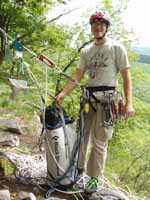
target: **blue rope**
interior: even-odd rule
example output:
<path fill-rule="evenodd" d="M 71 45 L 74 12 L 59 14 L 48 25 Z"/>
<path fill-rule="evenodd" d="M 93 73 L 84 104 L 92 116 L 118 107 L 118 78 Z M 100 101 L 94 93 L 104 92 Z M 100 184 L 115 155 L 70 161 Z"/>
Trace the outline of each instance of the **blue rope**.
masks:
<path fill-rule="evenodd" d="M 19 51 L 19 52 L 24 50 L 24 45 L 23 47 L 22 43 L 20 43 L 16 38 L 12 43 L 13 47 L 18 51 Z"/>

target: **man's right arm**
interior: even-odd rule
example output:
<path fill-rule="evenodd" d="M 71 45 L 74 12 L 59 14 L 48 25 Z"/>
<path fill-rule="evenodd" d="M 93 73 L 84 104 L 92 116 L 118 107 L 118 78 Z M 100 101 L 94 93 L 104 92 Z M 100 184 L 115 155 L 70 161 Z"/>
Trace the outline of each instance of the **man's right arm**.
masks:
<path fill-rule="evenodd" d="M 80 81 L 82 78 L 84 74 L 84 71 L 82 69 L 78 68 L 77 68 L 75 73 L 72 78 L 73 79 L 76 81 L 70 80 L 68 82 L 63 89 L 56 97 L 56 103 L 61 104 L 65 97 L 75 88 L 76 88 L 77 84 L 76 82 L 80 82 Z"/>

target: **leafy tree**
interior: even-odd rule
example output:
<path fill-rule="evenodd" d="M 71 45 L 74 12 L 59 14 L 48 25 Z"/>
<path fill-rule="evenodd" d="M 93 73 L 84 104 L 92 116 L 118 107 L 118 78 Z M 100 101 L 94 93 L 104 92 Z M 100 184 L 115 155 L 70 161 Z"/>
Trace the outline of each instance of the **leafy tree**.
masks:
<path fill-rule="evenodd" d="M 35 39 L 35 34 L 38 33 L 43 32 L 45 29 L 47 24 L 46 13 L 47 13 L 49 9 L 51 9 L 53 5 L 60 3 L 66 3 L 66 1 L 58 0 L 28 0 L 9 0 L 3 1 L 1 0 L 0 7 L 0 27 L 5 31 L 11 35 L 11 36 L 16 37 L 17 33 L 19 38 L 24 39 L 24 43 L 26 44 L 30 44 L 30 40 L 33 34 L 34 36 L 34 41 Z M 0 62 L 2 63 L 4 55 L 5 49 L 5 42 L 1 32 L 0 37 L 1 35 L 0 52 Z M 40 42 L 40 37 L 38 37 L 37 39 L 36 37 L 36 42 Z"/>

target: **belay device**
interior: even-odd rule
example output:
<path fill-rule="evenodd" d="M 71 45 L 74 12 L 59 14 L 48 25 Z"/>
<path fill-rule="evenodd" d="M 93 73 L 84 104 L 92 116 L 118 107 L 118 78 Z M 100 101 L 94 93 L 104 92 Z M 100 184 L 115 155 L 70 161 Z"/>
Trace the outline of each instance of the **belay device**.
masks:
<path fill-rule="evenodd" d="M 51 105 L 53 106 L 48 106 L 45 111 L 45 116 L 44 114 L 45 121 L 44 130 L 45 134 L 44 135 L 46 152 L 47 166 L 47 177 L 50 181 L 59 186 L 67 186 L 71 185 L 75 182 L 77 173 L 77 163 L 79 147 L 79 143 L 77 138 L 76 129 L 75 127 L 73 118 L 66 114 L 66 113 L 62 107 L 55 105 Z"/>

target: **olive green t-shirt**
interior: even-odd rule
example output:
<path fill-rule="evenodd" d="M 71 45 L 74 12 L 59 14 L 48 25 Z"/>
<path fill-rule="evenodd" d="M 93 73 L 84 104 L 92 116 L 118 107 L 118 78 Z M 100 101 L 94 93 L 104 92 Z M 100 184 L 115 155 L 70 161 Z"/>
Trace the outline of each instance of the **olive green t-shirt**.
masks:
<path fill-rule="evenodd" d="M 107 38 L 106 42 L 102 45 L 98 45 L 92 44 L 82 50 L 81 53 L 79 65 L 79 68 L 87 72 L 89 77 L 89 81 L 88 85 L 91 86 L 117 86 L 117 73 L 125 68 L 129 68 L 130 66 L 128 59 L 127 52 L 124 46 L 121 44 L 112 40 Z"/>

